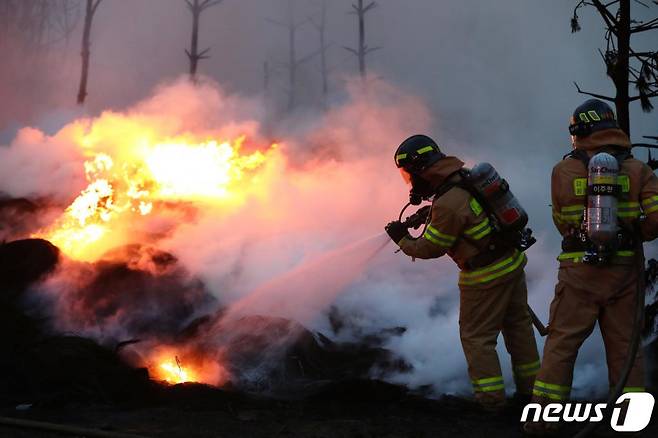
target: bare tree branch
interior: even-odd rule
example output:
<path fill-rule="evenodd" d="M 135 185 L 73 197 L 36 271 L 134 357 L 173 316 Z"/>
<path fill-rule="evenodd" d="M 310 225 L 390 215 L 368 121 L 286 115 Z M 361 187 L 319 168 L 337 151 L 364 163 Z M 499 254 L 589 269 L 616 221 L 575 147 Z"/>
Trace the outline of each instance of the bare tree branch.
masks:
<path fill-rule="evenodd" d="M 92 7 L 91 12 L 92 15 L 95 14 L 96 10 L 101 2 L 103 1 L 101 0 L 95 0 L 95 1 Z"/>
<path fill-rule="evenodd" d="M 360 55 L 359 54 L 359 52 L 355 49 L 345 46 L 343 46 L 344 49 L 352 53 L 356 56 Z"/>
<path fill-rule="evenodd" d="M 576 86 L 578 93 L 586 95 L 597 98 L 603 100 L 614 102 L 614 98 L 607 96 L 602 95 L 588 92 L 586 92 L 580 89 L 579 85 L 575 82 L 574 83 L 575 87 Z"/>
<path fill-rule="evenodd" d="M 572 32 L 579 30 L 580 26 L 578 22 L 578 10 L 586 6 L 595 8 L 606 26 L 604 38 L 606 43 L 605 51 L 599 51 L 606 68 L 606 73 L 613 83 L 615 88 L 615 93 L 613 97 L 583 91 L 575 84 L 579 93 L 598 98 L 614 103 L 617 111 L 617 116 L 620 126 L 626 133 L 630 134 L 630 103 L 639 100 L 644 111 L 648 112 L 654 109 L 650 99 L 656 97 L 658 88 L 658 52 L 654 51 L 635 52 L 631 46 L 631 38 L 633 34 L 658 29 L 658 17 L 645 21 L 633 19 L 631 6 L 635 3 L 648 8 L 648 0 L 618 0 L 606 2 L 599 0 L 580 0 L 575 7 L 571 21 Z M 630 96 L 629 88 L 632 84 L 640 93 L 636 96 Z M 658 4 L 658 1 L 654 0 L 652 4 Z"/>
<path fill-rule="evenodd" d="M 224 0 L 204 0 L 204 1 L 201 5 L 202 10 L 219 4 Z"/>
<path fill-rule="evenodd" d="M 382 48 L 381 46 L 377 46 L 377 47 L 370 48 L 366 46 L 365 49 L 365 53 L 368 54 L 378 50 L 381 50 Z"/>
<path fill-rule="evenodd" d="M 658 90 L 656 90 L 652 92 L 647 94 L 644 96 L 640 95 L 634 96 L 629 98 L 629 101 L 633 102 L 639 100 L 643 98 L 649 98 L 658 97 Z"/>
<path fill-rule="evenodd" d="M 377 3 L 373 1 L 367 5 L 363 10 L 364 15 L 366 13 L 377 6 Z"/>
<path fill-rule="evenodd" d="M 295 29 L 297 29 L 308 23 L 311 20 L 307 18 L 308 19 L 302 20 L 294 24 Z"/>
<path fill-rule="evenodd" d="M 633 0 L 637 3 L 647 8 L 650 8 L 650 6 L 639 0 Z"/>
<path fill-rule="evenodd" d="M 298 59 L 296 63 L 297 63 L 298 66 L 303 64 L 309 61 L 317 56 L 321 53 L 322 49 L 323 48 L 321 48 L 303 57 Z"/>
<path fill-rule="evenodd" d="M 279 26 L 286 28 L 288 28 L 288 25 L 282 22 L 269 18 L 264 19 L 271 24 Z"/>
<path fill-rule="evenodd" d="M 651 25 L 641 25 L 632 29 L 631 33 L 635 34 L 636 33 L 641 33 L 646 31 L 658 29 L 658 23 L 655 23 Z"/>
<path fill-rule="evenodd" d="M 616 35 L 619 24 L 616 18 L 607 8 L 615 2 L 606 5 L 602 4 L 600 0 L 592 0 L 591 4 L 595 7 L 606 23 L 610 31 Z"/>

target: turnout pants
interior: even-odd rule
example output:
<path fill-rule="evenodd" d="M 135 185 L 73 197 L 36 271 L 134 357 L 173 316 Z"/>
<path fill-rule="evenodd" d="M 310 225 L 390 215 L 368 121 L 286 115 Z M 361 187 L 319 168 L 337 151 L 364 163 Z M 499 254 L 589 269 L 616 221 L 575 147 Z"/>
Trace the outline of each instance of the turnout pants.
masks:
<path fill-rule="evenodd" d="M 617 384 L 627 357 L 635 315 L 637 282 L 630 282 L 615 293 L 606 293 L 605 288 L 598 291 L 578 289 L 572 282 L 566 282 L 562 279 L 558 282 L 550 310 L 549 332 L 544 348 L 543 363 L 534 385 L 532 401 L 544 404 L 568 400 L 570 395 L 575 361 L 580 347 L 585 340 L 592 332 L 598 320 L 605 347 L 609 384 L 611 388 Z M 633 392 L 644 391 L 644 376 L 642 350 L 640 349 L 623 392 Z"/>
<path fill-rule="evenodd" d="M 530 316 L 527 305 L 527 291 L 524 271 L 490 288 L 471 288 L 460 285 L 460 316 L 459 320 L 461 341 L 468 365 L 468 371 L 471 378 L 476 399 L 486 408 L 495 409 L 505 404 L 505 386 L 496 349 L 498 336 L 502 332 L 506 348 L 511 356 L 517 393 L 531 395 L 535 376 L 540 368 L 540 363 Z"/>

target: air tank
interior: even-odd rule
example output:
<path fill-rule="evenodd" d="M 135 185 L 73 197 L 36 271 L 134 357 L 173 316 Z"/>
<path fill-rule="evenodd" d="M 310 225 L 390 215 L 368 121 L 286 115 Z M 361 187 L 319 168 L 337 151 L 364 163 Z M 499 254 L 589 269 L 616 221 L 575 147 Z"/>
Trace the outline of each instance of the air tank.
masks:
<path fill-rule="evenodd" d="M 616 240 L 618 229 L 617 217 L 618 201 L 617 197 L 619 165 L 615 157 L 602 151 L 591 158 L 588 167 L 588 189 L 586 219 L 586 231 L 591 242 L 599 249 L 604 249 Z"/>
<path fill-rule="evenodd" d="M 469 177 L 469 181 L 480 197 L 487 205 L 489 210 L 496 218 L 501 231 L 522 231 L 528 222 L 528 215 L 522 207 L 517 199 L 510 190 L 507 182 L 502 178 L 491 164 L 487 163 L 480 163 L 471 169 Z"/>

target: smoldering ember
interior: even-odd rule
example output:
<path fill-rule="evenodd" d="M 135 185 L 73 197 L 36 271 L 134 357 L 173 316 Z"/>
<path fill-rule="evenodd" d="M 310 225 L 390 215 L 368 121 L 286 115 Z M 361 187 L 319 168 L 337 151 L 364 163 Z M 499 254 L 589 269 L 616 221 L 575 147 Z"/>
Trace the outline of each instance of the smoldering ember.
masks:
<path fill-rule="evenodd" d="M 657 436 L 658 415 L 642 426 L 633 394 L 658 394 L 658 261 L 658 201 L 656 104 L 658 95 L 658 2 L 637 0 L 548 2 L 303 0 L 0 0 L 0 371 L 0 437 L 421 437 L 622 436 L 635 425 L 635 436 Z M 614 404 L 619 397 L 629 397 L 621 421 L 588 422 L 521 421 L 524 406 L 589 402 Z"/>

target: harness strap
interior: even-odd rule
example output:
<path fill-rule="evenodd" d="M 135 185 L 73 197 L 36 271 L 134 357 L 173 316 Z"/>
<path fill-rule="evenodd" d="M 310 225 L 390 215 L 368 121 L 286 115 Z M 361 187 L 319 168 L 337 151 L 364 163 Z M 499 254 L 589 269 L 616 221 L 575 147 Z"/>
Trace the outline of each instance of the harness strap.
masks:
<path fill-rule="evenodd" d="M 487 266 L 506 255 L 510 254 L 515 247 L 515 245 L 511 243 L 505 238 L 505 234 L 501 232 L 494 225 L 492 233 L 492 239 L 489 247 L 479 254 L 470 258 L 465 263 L 464 269 L 468 270 L 479 269 Z M 485 212 L 487 217 L 490 221 L 495 218 L 491 212 L 487 210 L 486 204 L 472 186 L 467 183 L 468 173 L 464 169 L 460 169 L 449 176 L 447 180 L 457 174 L 461 177 L 461 181 L 450 181 L 443 184 L 436 190 L 435 199 L 443 195 L 453 188 L 458 187 L 466 191 L 483 206 Z M 476 240 L 467 235 L 461 236 L 475 245 Z"/>
<path fill-rule="evenodd" d="M 563 253 L 561 256 L 563 260 L 570 259 L 569 255 L 584 253 L 593 247 L 587 235 L 578 227 L 572 223 L 570 227 L 571 232 L 563 237 L 562 244 Z M 634 246 L 636 238 L 635 230 L 629 230 L 623 223 L 619 225 L 621 229 L 619 235 L 621 236 L 617 244 L 617 251 L 624 252 Z M 624 161 L 633 157 L 632 153 L 618 145 L 610 144 L 602 145 L 599 149 L 609 147 L 615 150 L 610 154 L 617 160 L 620 169 Z M 576 159 L 582 162 L 587 172 L 591 158 L 585 150 L 579 149 L 575 149 L 564 156 L 563 159 Z M 582 259 L 578 256 L 577 259 Z"/>
<path fill-rule="evenodd" d="M 607 144 L 599 147 L 601 149 L 608 147 L 615 149 L 611 154 L 618 162 L 620 169 L 622 164 L 626 159 L 633 158 L 632 153 L 618 145 L 611 144 Z M 563 160 L 569 158 L 576 159 L 582 162 L 587 170 L 591 158 L 586 150 L 580 149 L 575 149 L 567 154 L 563 156 Z"/>

